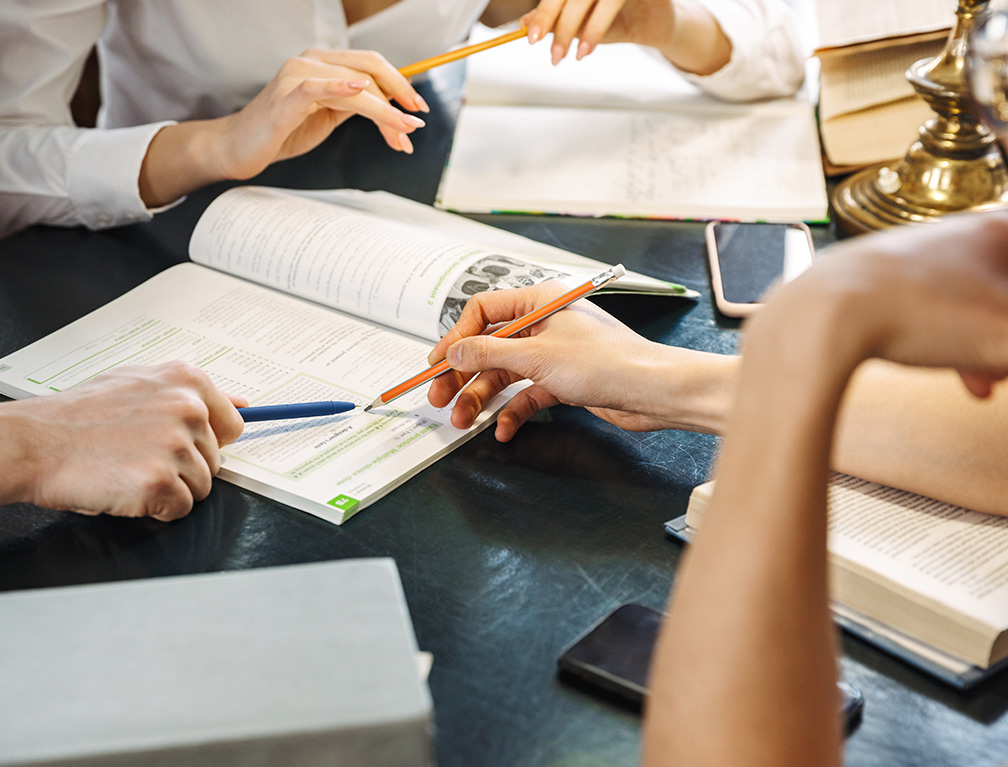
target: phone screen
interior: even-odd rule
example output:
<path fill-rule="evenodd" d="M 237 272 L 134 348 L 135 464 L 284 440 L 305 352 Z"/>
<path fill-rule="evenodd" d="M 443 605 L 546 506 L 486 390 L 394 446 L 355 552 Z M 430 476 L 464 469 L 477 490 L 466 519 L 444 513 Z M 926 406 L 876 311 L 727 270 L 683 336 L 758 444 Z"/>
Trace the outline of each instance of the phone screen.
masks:
<path fill-rule="evenodd" d="M 639 604 L 625 604 L 612 611 L 563 652 L 558 661 L 559 667 L 585 681 L 597 685 L 634 703 L 640 703 L 646 693 L 646 684 L 651 657 L 663 614 Z"/>
<path fill-rule="evenodd" d="M 583 635 L 562 652 L 558 660 L 558 668 L 587 685 L 608 693 L 613 693 L 630 703 L 640 705 L 647 693 L 648 672 L 663 613 L 639 604 L 630 603 L 618 607 L 600 620 Z M 838 683 L 841 711 L 848 733 L 858 721 L 864 703 L 862 693 L 855 687 L 843 681 Z"/>
<path fill-rule="evenodd" d="M 708 246 L 715 296 L 720 310 L 730 316 L 744 316 L 751 313 L 751 307 L 757 306 L 768 289 L 778 281 L 789 281 L 811 265 L 813 254 L 809 230 L 803 225 L 717 222 L 708 225 Z"/>

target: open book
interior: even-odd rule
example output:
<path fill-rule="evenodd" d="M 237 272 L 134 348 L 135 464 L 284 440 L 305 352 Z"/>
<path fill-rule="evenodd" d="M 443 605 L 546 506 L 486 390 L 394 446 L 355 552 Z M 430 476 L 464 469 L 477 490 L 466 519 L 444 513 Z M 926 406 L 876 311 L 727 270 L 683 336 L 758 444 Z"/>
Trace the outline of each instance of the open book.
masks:
<path fill-rule="evenodd" d="M 916 129 L 933 114 L 925 101 L 916 94 L 905 75 L 907 68 L 916 61 L 932 57 L 941 51 L 955 17 L 953 5 L 945 0 L 891 0 L 883 3 L 867 0 L 839 3 L 834 0 L 819 0 L 816 4 L 819 26 L 820 47 L 816 51 L 821 63 L 819 110 L 820 129 L 828 170 L 839 172 L 903 156 L 916 136 Z"/>
<path fill-rule="evenodd" d="M 246 397 L 252 405 L 340 399 L 366 405 L 379 393 L 426 368 L 429 348 L 453 323 L 469 294 L 490 288 L 525 285 L 556 277 L 577 285 L 605 269 L 606 265 L 383 193 L 346 191 L 306 194 L 244 186 L 224 193 L 207 208 L 189 241 L 192 262 L 172 267 L 107 305 L 43 339 L 0 360 L 0 393 L 17 398 L 65 390 L 117 365 L 186 360 L 202 367 L 223 391 Z M 416 390 L 389 407 L 331 417 L 249 424 L 239 441 L 225 448 L 221 478 L 336 523 L 382 496 L 488 424 L 510 394 L 498 395 L 471 430 L 458 430 L 449 423 L 449 413 L 429 406 L 425 390 Z M 685 296 L 693 291 L 630 272 L 612 287 Z"/>
<path fill-rule="evenodd" d="M 632 44 L 603 45 L 579 63 L 572 54 L 557 67 L 551 66 L 546 45 L 530 46 L 520 41 L 483 52 L 467 60 L 467 84 L 449 161 L 438 193 L 439 206 L 465 212 L 543 212 L 575 215 L 699 219 L 715 218 L 787 221 L 827 219 L 827 202 L 813 109 L 806 96 L 749 104 L 731 104 L 708 97 L 681 76 L 657 54 Z M 486 33 L 474 32 L 476 42 Z"/>
<path fill-rule="evenodd" d="M 842 626 L 924 669 L 960 687 L 974 683 L 1008 658 L 1008 518 L 984 514 L 835 472 L 828 488 L 829 520 L 828 551 L 834 616 Z M 673 533 L 686 538 L 700 526 L 713 492 L 713 481 L 694 488 L 684 520 Z"/>

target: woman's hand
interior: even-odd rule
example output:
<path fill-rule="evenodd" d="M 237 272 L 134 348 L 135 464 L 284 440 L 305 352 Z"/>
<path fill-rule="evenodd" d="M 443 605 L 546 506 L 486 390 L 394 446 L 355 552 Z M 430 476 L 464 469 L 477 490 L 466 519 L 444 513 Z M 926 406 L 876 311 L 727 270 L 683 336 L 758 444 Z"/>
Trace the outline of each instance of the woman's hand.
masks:
<path fill-rule="evenodd" d="M 447 358 L 454 370 L 433 381 L 428 397 L 433 406 L 444 407 L 461 391 L 452 411 L 452 423 L 459 428 L 468 428 L 488 401 L 513 382 L 529 378 L 534 384 L 520 391 L 498 415 L 496 439 L 507 442 L 534 413 L 559 403 L 582 406 L 601 418 L 630 431 L 678 427 L 715 432 L 728 405 L 735 364 L 734 358 L 668 347 L 648 341 L 588 301 L 580 301 L 534 325 L 515 338 L 496 338 L 484 334 L 568 292 L 562 283 L 552 282 L 527 288 L 479 293 L 468 301 L 457 324 L 434 348 L 428 358 L 432 364 Z"/>
<path fill-rule="evenodd" d="M 323 142 L 336 127 L 357 113 L 375 123 L 390 148 L 412 154 L 413 148 L 408 135 L 424 125 L 424 121 L 393 106 L 391 100 L 411 111 L 429 111 L 425 102 L 400 73 L 378 53 L 367 51 L 334 51 L 314 49 L 286 61 L 272 81 L 240 111 L 222 118 L 188 122 L 163 128 L 152 140 L 140 171 L 140 193 L 149 208 L 164 205 L 199 187 L 221 180 L 252 178 L 274 162 L 303 154 Z"/>
<path fill-rule="evenodd" d="M 537 8 L 522 19 L 529 30 L 529 39 L 533 44 L 552 32 L 551 56 L 554 66 L 563 59 L 575 37 L 579 39 L 576 56 L 578 60 L 588 55 L 601 43 L 630 42 L 657 48 L 672 64 L 685 71 L 705 75 L 715 72 L 727 63 L 731 55 L 731 45 L 712 15 L 694 0 L 541 0 Z"/>

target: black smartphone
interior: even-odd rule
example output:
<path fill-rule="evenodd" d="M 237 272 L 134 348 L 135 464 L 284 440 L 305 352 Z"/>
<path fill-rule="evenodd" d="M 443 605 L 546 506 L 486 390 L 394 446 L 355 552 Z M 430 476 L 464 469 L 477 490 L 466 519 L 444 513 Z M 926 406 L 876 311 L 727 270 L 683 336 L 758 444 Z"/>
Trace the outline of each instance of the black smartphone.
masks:
<path fill-rule="evenodd" d="M 814 250 L 810 229 L 804 224 L 741 223 L 713 221 L 706 227 L 706 239 L 715 303 L 723 314 L 733 317 L 744 317 L 753 314 L 761 305 L 762 297 L 772 285 L 792 279 L 810 266 L 814 257 Z"/>
<path fill-rule="evenodd" d="M 561 678 L 615 697 L 633 707 L 639 707 L 647 693 L 648 672 L 663 613 L 639 604 L 632 603 L 619 606 L 592 626 L 588 631 L 563 650 L 558 660 Z M 861 691 L 846 682 L 838 682 L 841 699 L 841 710 L 848 733 L 853 729 L 860 717 L 864 702 Z"/>

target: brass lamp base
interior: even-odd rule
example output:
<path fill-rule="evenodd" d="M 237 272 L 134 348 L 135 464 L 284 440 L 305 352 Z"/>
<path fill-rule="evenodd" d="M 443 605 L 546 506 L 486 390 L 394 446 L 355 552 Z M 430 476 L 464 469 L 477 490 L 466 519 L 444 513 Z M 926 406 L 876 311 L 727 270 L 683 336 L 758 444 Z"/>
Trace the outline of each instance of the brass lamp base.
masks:
<path fill-rule="evenodd" d="M 899 171 L 907 171 L 907 161 L 871 166 L 844 179 L 835 189 L 832 199 L 832 207 L 839 226 L 849 234 L 859 234 L 903 224 L 932 222 L 949 213 L 997 209 L 1008 205 L 1008 177 L 1001 155 L 996 150 L 989 158 L 973 159 L 967 167 L 956 167 L 959 163 L 938 160 L 923 167 L 924 183 L 902 184 Z"/>
<path fill-rule="evenodd" d="M 918 61 L 909 68 L 906 76 L 911 85 L 928 103 L 935 114 L 919 128 L 918 136 L 901 161 L 873 166 L 857 173 L 840 183 L 833 194 L 833 208 L 841 228 L 853 234 L 885 228 L 898 224 L 931 222 L 948 213 L 993 209 L 1008 206 L 1008 169 L 995 137 L 980 121 L 970 98 L 965 77 L 965 60 L 968 42 L 978 16 L 987 6 L 987 0 L 959 0 L 955 25 L 942 52 L 933 59 Z"/>

